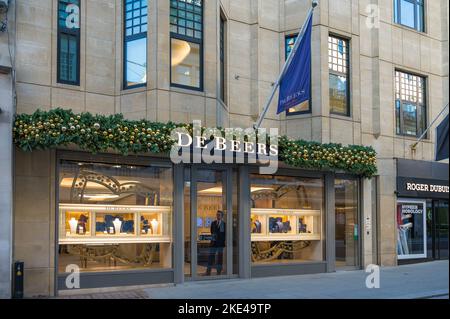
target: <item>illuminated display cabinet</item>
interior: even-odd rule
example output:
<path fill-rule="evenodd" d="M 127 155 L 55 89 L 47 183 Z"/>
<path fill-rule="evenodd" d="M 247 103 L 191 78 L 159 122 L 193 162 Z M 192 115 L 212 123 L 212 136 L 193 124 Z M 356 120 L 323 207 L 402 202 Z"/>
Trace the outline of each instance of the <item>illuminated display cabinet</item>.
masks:
<path fill-rule="evenodd" d="M 310 241 L 321 240 L 321 210 L 272 209 L 251 209 L 251 237 L 252 241 L 300 241 L 304 240 Z"/>
<path fill-rule="evenodd" d="M 101 205 L 60 204 L 59 244 L 100 244 L 123 243 L 171 243 L 170 224 L 170 220 L 171 208 L 163 206 L 135 206 Z"/>

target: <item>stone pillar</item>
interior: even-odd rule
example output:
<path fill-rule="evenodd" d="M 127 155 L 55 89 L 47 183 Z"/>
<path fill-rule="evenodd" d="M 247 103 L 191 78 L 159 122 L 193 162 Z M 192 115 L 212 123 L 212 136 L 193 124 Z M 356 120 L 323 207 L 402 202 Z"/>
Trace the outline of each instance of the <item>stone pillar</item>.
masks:
<path fill-rule="evenodd" d="M 13 186 L 12 177 L 12 119 L 13 115 L 12 98 L 12 86 L 11 75 L 0 73 L 0 96 L 2 97 L 0 103 L 0 170 L 0 220 L 2 221 L 0 224 L 0 298 L 11 298 L 11 293 L 12 245 L 12 190 Z M 4 36 L 2 33 L 0 37 Z"/>
<path fill-rule="evenodd" d="M 377 244 L 373 242 L 373 234 L 376 230 L 375 222 L 373 219 L 373 202 L 377 199 L 372 197 L 373 191 L 373 181 L 369 179 L 362 179 L 362 202 L 361 204 L 362 212 L 361 216 L 362 220 L 360 224 L 361 228 L 360 232 L 362 241 L 362 265 L 364 268 L 371 264 L 376 263 L 373 259 L 374 244 L 375 245 Z"/>
<path fill-rule="evenodd" d="M 13 41 L 10 41 L 11 47 L 9 51 L 8 44 L 8 36 L 6 32 L 0 32 L 0 132 L 0 201 L 0 298 L 11 298 L 12 258 L 12 191 L 13 187 L 12 168 L 13 159 L 12 156 L 12 122 L 14 114 L 13 99 L 13 86 L 11 60 L 15 58 L 10 56 L 10 52 L 14 55 Z M 11 3 L 8 13 L 8 26 L 10 39 L 14 40 L 14 9 Z M 0 13 L 0 22 L 6 18 L 6 13 Z"/>

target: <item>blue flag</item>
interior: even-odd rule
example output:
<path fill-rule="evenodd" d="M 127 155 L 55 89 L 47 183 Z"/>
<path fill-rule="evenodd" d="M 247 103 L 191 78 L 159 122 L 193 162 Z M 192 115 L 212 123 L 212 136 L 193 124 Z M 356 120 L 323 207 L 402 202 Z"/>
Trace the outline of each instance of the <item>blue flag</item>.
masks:
<path fill-rule="evenodd" d="M 445 119 L 443 121 L 437 128 L 436 154 L 436 161 L 440 161 L 449 158 L 449 115 L 447 115 Z"/>
<path fill-rule="evenodd" d="M 312 20 L 312 16 L 311 14 L 303 37 L 301 40 L 297 50 L 280 83 L 279 100 L 277 114 L 279 114 L 293 107 L 310 99 L 311 87 L 311 42 Z"/>

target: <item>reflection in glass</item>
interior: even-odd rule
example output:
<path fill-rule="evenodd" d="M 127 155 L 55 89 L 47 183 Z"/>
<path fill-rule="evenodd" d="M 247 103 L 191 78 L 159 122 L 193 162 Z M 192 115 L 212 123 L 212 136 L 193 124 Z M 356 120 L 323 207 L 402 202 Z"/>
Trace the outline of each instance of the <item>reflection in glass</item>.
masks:
<path fill-rule="evenodd" d="M 197 218 L 201 218 L 204 221 L 201 227 L 197 227 L 197 274 L 203 276 L 220 275 L 227 275 L 226 262 L 226 242 L 227 216 L 225 211 L 226 203 L 226 195 L 224 177 L 225 173 L 219 171 L 205 170 L 199 170 L 197 173 Z"/>
<path fill-rule="evenodd" d="M 330 105 L 330 112 L 340 114 L 347 115 L 347 78 L 343 76 L 339 76 L 334 74 L 329 74 L 329 83 Z"/>
<path fill-rule="evenodd" d="M 77 69 L 78 63 L 77 59 L 78 51 L 77 53 L 78 48 L 77 37 L 74 35 L 64 34 L 60 34 L 60 58 L 59 62 L 60 64 L 60 79 L 64 81 L 73 82 L 77 82 Z"/>
<path fill-rule="evenodd" d="M 415 28 L 415 5 L 409 1 L 403 0 L 400 1 L 401 22 L 402 24 L 412 28 Z"/>
<path fill-rule="evenodd" d="M 426 208 L 423 202 L 397 202 L 397 251 L 399 259 L 410 258 L 414 258 L 418 256 L 426 257 L 426 253 L 424 244 L 426 233 L 425 229 L 426 221 Z"/>
<path fill-rule="evenodd" d="M 405 104 L 407 103 L 403 104 L 403 115 L 404 133 L 408 135 L 417 135 L 417 109 L 416 105 L 410 104 Z"/>
<path fill-rule="evenodd" d="M 134 40 L 126 42 L 126 82 L 128 87 L 147 83 L 147 38 L 142 38 L 140 39 Z"/>
<path fill-rule="evenodd" d="M 342 268 L 345 267 L 355 268 L 359 267 L 359 227 L 358 208 L 358 180 L 353 180 L 335 179 L 335 227 L 336 267 Z"/>
<path fill-rule="evenodd" d="M 173 38 L 171 40 L 171 51 L 172 83 L 185 86 L 199 88 L 200 86 L 200 45 L 195 43 L 185 41 Z"/>

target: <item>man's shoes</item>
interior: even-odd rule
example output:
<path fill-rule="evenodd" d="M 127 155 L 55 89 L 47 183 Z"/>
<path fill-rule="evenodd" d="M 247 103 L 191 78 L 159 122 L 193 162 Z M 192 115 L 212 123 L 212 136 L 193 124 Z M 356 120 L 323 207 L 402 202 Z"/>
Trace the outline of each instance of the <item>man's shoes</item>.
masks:
<path fill-rule="evenodd" d="M 203 275 L 206 276 L 211 276 L 211 270 L 207 270 L 205 274 Z"/>

